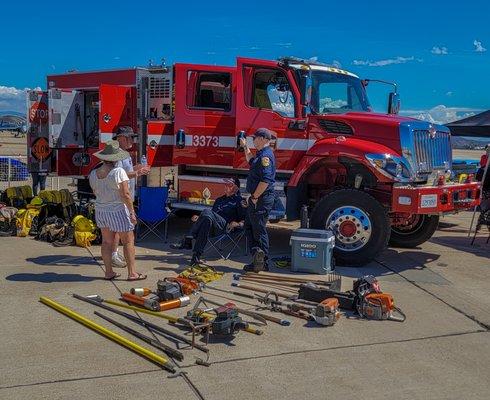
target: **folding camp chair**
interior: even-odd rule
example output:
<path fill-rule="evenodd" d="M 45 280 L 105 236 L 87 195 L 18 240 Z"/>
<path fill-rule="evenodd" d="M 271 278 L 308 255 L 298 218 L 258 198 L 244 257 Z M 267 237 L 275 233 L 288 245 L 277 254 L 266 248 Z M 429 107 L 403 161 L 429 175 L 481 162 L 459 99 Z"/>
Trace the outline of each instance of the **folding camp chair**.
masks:
<path fill-rule="evenodd" d="M 166 187 L 140 187 L 139 192 L 137 215 L 138 223 L 136 227 L 136 239 L 140 240 L 151 234 L 166 242 L 168 233 L 168 218 L 170 214 L 167 208 L 168 188 Z M 158 229 L 163 222 L 164 224 L 164 237 L 162 238 Z"/>
<path fill-rule="evenodd" d="M 245 251 L 244 255 L 248 255 L 248 246 L 247 239 L 244 228 L 236 228 L 229 232 L 225 232 L 221 234 L 214 236 L 208 238 L 208 241 L 204 251 L 204 253 L 214 250 L 223 260 L 228 260 L 235 250 L 239 248 L 240 242 L 245 238 Z"/>

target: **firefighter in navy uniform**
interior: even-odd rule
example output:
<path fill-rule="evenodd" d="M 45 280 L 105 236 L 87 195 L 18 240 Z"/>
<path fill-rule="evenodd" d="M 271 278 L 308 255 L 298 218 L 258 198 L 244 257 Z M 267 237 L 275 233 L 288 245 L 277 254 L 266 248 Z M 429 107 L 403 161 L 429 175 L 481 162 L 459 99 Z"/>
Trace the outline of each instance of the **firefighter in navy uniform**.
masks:
<path fill-rule="evenodd" d="M 266 227 L 270 211 L 272 210 L 275 201 L 274 188 L 276 170 L 275 165 L 275 158 L 270 145 L 271 140 L 276 139 L 275 132 L 264 128 L 260 128 L 253 134 L 253 143 L 258 152 L 254 157 L 247 145 L 245 138 L 240 139 L 240 144 L 244 149 L 246 158 L 250 166 L 250 171 L 248 175 L 246 189 L 250 193 L 247 217 L 245 221 L 245 227 L 253 259 L 252 263 L 244 266 L 244 270 L 258 272 L 263 270 L 268 271 L 269 253 L 269 239 Z"/>
<path fill-rule="evenodd" d="M 227 181 L 225 187 L 225 194 L 215 200 L 212 209 L 204 209 L 199 216 L 195 215 L 191 219 L 194 223 L 189 232 L 180 243 L 172 244 L 170 248 L 177 249 L 192 249 L 193 253 L 190 265 L 201 264 L 201 256 L 206 246 L 209 235 L 212 231 L 216 235 L 220 234 L 226 231 L 230 231 L 242 225 L 246 215 L 246 206 L 239 192 L 240 182 L 238 178 L 234 178 Z M 194 246 L 191 245 L 194 238 L 195 240 Z"/>

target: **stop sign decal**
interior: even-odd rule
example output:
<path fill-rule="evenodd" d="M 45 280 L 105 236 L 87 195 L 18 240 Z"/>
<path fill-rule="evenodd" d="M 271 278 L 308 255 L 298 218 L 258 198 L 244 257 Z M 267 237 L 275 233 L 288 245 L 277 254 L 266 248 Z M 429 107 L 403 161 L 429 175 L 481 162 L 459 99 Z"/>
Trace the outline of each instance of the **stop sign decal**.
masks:
<path fill-rule="evenodd" d="M 40 137 L 35 140 L 32 144 L 31 149 L 31 154 L 38 160 L 44 160 L 50 156 L 51 152 L 48 141 L 45 137 Z"/>
<path fill-rule="evenodd" d="M 32 123 L 46 123 L 48 120 L 48 108 L 46 103 L 42 102 L 34 102 L 31 106 L 29 112 L 29 121 Z"/>

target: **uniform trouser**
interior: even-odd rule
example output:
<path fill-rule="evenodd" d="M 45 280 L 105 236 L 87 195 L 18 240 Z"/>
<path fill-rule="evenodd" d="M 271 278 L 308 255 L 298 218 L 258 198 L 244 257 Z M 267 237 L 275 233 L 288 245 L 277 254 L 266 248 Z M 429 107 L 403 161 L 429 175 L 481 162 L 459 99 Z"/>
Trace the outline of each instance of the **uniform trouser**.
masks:
<path fill-rule="evenodd" d="M 227 224 L 225 219 L 215 212 L 209 209 L 204 209 L 201 213 L 197 221 L 193 225 L 190 231 L 190 235 L 194 237 L 195 241 L 193 249 L 193 253 L 198 256 L 201 256 L 206 246 L 210 233 L 218 234 L 223 233 L 226 229 Z"/>
<path fill-rule="evenodd" d="M 31 173 L 32 177 L 32 183 L 33 195 L 37 197 L 38 191 L 38 185 L 40 190 L 45 190 L 46 179 L 46 175 L 43 174 L 41 175 L 37 173 Z"/>
<path fill-rule="evenodd" d="M 251 253 L 254 255 L 257 250 L 260 249 L 265 253 L 265 264 L 268 265 L 269 253 L 269 239 L 266 227 L 270 211 L 272 210 L 275 198 L 273 192 L 268 192 L 261 195 L 258 200 L 256 206 L 249 200 L 247 211 L 247 218 L 245 222 L 245 228 Z"/>

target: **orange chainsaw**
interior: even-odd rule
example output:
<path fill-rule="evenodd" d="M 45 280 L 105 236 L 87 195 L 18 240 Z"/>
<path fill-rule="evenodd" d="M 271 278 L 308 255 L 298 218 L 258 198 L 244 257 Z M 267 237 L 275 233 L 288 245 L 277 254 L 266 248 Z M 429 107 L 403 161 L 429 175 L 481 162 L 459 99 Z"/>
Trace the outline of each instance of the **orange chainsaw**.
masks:
<path fill-rule="evenodd" d="M 369 293 L 359 299 L 358 310 L 359 315 L 368 319 L 381 320 L 390 320 L 400 322 L 405 322 L 406 316 L 399 308 L 395 307 L 393 296 L 387 293 Z"/>

